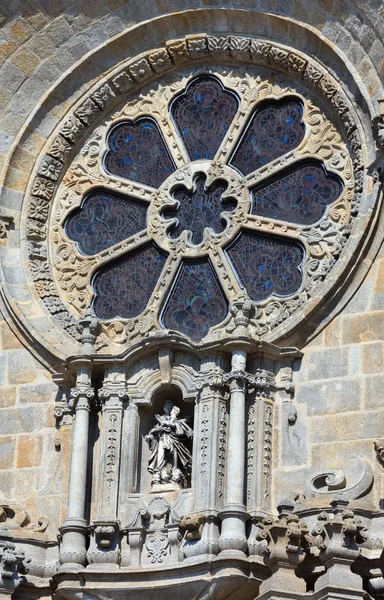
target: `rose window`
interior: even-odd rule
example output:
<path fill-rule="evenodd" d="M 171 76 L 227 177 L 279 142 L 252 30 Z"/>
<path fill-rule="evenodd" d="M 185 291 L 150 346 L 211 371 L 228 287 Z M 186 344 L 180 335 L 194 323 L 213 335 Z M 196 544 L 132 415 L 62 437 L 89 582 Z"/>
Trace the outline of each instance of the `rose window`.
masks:
<path fill-rule="evenodd" d="M 245 111 L 244 91 L 222 75 L 191 75 L 154 99 L 154 93 L 135 108 L 128 107 L 97 132 L 97 144 L 85 144 L 83 153 L 94 174 L 97 164 L 99 171 L 75 208 L 70 207 L 62 222 L 64 236 L 75 244 L 78 260 L 89 266 L 90 301 L 98 318 L 108 326 L 112 322 L 143 322 L 149 314 L 156 327 L 179 332 L 198 342 L 229 319 L 232 300 L 241 295 L 249 297 L 256 307 L 298 296 L 304 288 L 311 265 L 310 244 L 317 229 L 326 228 L 327 217 L 338 206 L 348 184 L 342 172 L 330 168 L 316 138 L 317 130 L 306 118 L 309 109 L 304 96 L 289 89 L 273 93 L 272 85 L 255 95 Z"/>

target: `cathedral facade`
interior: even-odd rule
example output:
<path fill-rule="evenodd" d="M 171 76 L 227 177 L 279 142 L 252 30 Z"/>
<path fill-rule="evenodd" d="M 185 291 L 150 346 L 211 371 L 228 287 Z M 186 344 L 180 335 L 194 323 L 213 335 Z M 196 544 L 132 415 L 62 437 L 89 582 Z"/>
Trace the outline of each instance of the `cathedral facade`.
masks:
<path fill-rule="evenodd" d="M 184 600 L 377 599 L 384 597 L 384 353 L 384 224 L 382 210 L 384 171 L 384 12 L 381 0 L 307 0 L 157 1 L 6 0 L 0 7 L 0 278 L 0 597 L 24 600 L 123 600 L 168 598 Z"/>

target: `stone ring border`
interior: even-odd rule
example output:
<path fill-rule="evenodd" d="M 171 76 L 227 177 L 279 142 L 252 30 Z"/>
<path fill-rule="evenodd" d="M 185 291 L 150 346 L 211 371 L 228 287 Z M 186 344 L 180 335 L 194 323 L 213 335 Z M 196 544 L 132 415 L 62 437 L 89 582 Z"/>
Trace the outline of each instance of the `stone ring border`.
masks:
<path fill-rule="evenodd" d="M 136 91 L 160 75 L 189 63 L 217 60 L 259 64 L 265 67 L 276 68 L 308 84 L 332 106 L 344 128 L 351 150 L 355 179 L 354 215 L 364 188 L 364 166 L 360 124 L 350 101 L 338 82 L 318 63 L 297 51 L 293 51 L 282 45 L 263 40 L 246 37 L 228 36 L 190 35 L 185 38 L 167 42 L 164 47 L 148 51 L 118 67 L 96 84 L 76 105 L 72 112 L 68 113 L 51 137 L 44 155 L 39 161 L 29 188 L 27 214 L 25 225 L 28 257 L 37 295 L 43 302 L 57 324 L 78 340 L 77 323 L 55 291 L 46 244 L 49 208 L 71 152 L 84 138 L 89 128 L 106 112 L 110 112 L 115 104 L 121 101 L 121 95 Z M 329 289 L 334 283 L 336 274 L 330 280 Z"/>

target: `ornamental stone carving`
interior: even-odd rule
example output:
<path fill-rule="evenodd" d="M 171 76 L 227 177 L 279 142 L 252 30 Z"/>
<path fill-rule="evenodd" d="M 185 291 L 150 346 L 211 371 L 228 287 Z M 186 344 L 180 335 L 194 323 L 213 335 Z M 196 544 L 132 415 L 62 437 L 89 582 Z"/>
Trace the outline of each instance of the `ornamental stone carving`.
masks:
<path fill-rule="evenodd" d="M 354 106 L 342 86 L 318 63 L 308 56 L 270 41 L 232 36 L 216 36 L 201 34 L 174 41 L 123 63 L 90 90 L 57 127 L 28 187 L 28 217 L 25 223 L 29 261 L 29 284 L 47 310 L 47 318 L 70 335 L 64 341 L 76 348 L 79 341 L 78 320 L 97 296 L 97 273 L 100 285 L 107 280 L 106 269 L 120 259 L 144 248 L 154 239 L 170 249 L 163 272 L 140 315 L 124 318 L 117 314 L 110 320 L 102 319 L 97 349 L 105 353 L 123 351 L 124 347 L 149 335 L 158 335 L 162 327 L 171 328 L 163 308 L 169 300 L 170 288 L 165 282 L 176 278 L 180 271 L 180 260 L 210 259 L 217 277 L 217 285 L 224 290 L 220 320 L 205 333 L 205 341 L 221 339 L 233 332 L 236 326 L 229 308 L 244 295 L 244 283 L 234 274 L 225 244 L 233 240 L 246 214 L 246 227 L 261 234 L 272 235 L 302 246 L 304 260 L 296 265 L 302 283 L 295 292 L 283 297 L 275 294 L 260 301 L 251 300 L 253 313 L 249 323 L 249 333 L 272 341 L 288 331 L 301 316 L 303 303 L 310 312 L 319 304 L 319 297 L 327 295 L 347 264 L 339 259 L 348 245 L 348 255 L 352 257 L 360 203 L 365 196 L 370 176 L 364 174 L 366 160 L 362 129 Z M 328 207 L 322 220 L 312 228 L 248 210 L 250 194 L 255 201 L 260 186 L 267 186 L 272 179 L 294 171 L 302 160 L 321 162 L 328 178 L 340 178 L 343 189 L 337 200 Z M 188 157 L 188 144 L 169 115 L 199 77 L 211 77 L 227 99 L 237 97 L 237 111 L 223 136 L 214 159 L 203 160 L 198 168 Z M 88 256 L 81 253 L 69 235 L 68 219 L 81 209 L 86 198 L 99 190 L 129 197 L 148 208 L 148 228 Z M 156 189 L 133 179 L 127 180 L 103 168 L 108 162 L 109 132 L 123 123 L 143 122 L 151 118 L 165 141 L 174 172 Z M 244 176 L 239 175 L 240 148 L 250 114 L 261 109 L 265 103 L 302 102 L 305 136 L 295 147 Z M 188 242 L 188 227 L 176 235 L 178 214 L 176 182 L 189 194 L 199 177 L 204 177 L 206 190 L 213 190 L 217 184 L 223 185 L 221 218 L 225 224 L 223 231 L 207 226 L 198 245 Z M 376 187 L 368 202 L 374 205 L 377 192 Z M 198 66 L 200 59 L 211 60 L 209 65 Z M 50 255 L 55 255 L 54 268 L 47 261 Z M 360 216 L 368 220 L 365 204 Z"/>

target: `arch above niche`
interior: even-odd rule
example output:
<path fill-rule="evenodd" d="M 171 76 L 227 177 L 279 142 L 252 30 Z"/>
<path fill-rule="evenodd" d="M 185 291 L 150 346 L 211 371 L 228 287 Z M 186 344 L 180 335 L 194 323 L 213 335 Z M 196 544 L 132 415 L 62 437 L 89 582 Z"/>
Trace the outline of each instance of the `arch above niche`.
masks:
<path fill-rule="evenodd" d="M 28 272 L 28 284 L 35 287 L 32 297 L 24 281 L 23 286 L 24 297 L 28 297 L 40 319 L 39 330 L 23 314 L 15 298 L 15 289 L 5 281 L 5 294 L 9 293 L 7 300 L 18 323 L 55 356 L 61 357 L 80 352 L 76 321 L 54 292 L 49 277 L 51 256 L 47 259 L 44 241 L 45 218 L 48 214 L 56 183 L 60 182 L 67 157 L 72 155 L 74 148 L 80 144 L 90 127 L 95 128 L 105 112 L 110 113 L 124 98 L 136 93 L 144 86 L 155 80 L 161 80 L 167 72 L 191 65 L 206 64 L 210 61 L 243 63 L 247 65 L 258 65 L 288 74 L 292 81 L 303 81 L 328 104 L 344 133 L 352 152 L 356 177 L 355 193 L 361 195 L 364 189 L 362 209 L 367 224 L 370 219 L 370 208 L 374 207 L 378 190 L 377 186 L 369 196 L 369 191 L 372 187 L 371 178 L 364 175 L 364 171 L 372 161 L 371 130 L 362 127 L 368 107 L 373 108 L 368 99 L 363 101 L 363 111 L 357 112 L 349 99 L 350 92 L 345 93 L 338 82 L 318 63 L 308 56 L 268 40 L 233 36 L 212 36 L 204 34 L 170 41 L 162 48 L 157 48 L 123 64 L 102 78 L 73 108 L 71 114 L 67 114 L 47 143 L 45 156 L 40 160 L 29 183 L 28 209 L 24 208 L 21 222 L 26 231 L 27 242 L 23 248 L 23 259 L 28 266 L 32 264 L 32 272 Z M 130 337 L 119 322 L 110 324 L 118 344 L 109 349 L 102 340 L 97 349 L 106 352 L 121 353 Z M 275 342 L 289 330 L 283 317 L 284 323 L 275 329 L 273 335 L 267 335 L 265 339 Z M 327 277 L 329 294 L 339 276 Z M 314 312 L 319 302 L 305 308 L 305 313 Z M 305 315 L 300 313 L 301 317 L 295 316 L 296 325 Z M 351 235 L 350 239 L 357 247 L 359 242 Z M 367 228 L 362 220 L 358 229 Z M 62 329 L 70 333 L 71 337 L 62 333 Z M 353 244 L 349 241 L 350 255 Z M 29 213 L 29 219 L 25 214 L 27 209 Z"/>

